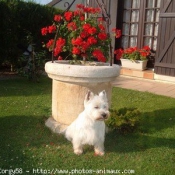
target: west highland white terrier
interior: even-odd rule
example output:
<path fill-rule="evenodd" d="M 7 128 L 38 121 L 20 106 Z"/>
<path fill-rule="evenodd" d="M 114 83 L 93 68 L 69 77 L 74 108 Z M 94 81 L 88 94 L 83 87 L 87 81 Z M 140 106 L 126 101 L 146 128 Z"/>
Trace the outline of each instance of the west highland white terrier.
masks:
<path fill-rule="evenodd" d="M 99 95 L 95 95 L 90 91 L 89 90 L 85 97 L 84 103 L 84 107 L 85 107 L 84 111 L 80 113 L 76 120 L 71 123 L 67 128 L 65 132 L 65 136 L 68 140 L 72 142 L 74 151 L 75 154 L 79 155 L 83 153 L 83 145 L 87 145 L 86 144 L 95 146 L 94 147 L 95 155 L 100 155 L 100 156 L 104 155 L 104 150 L 105 130 L 105 125 L 104 120 L 108 118 L 109 114 L 108 107 L 108 103 L 105 91 L 100 92 Z"/>

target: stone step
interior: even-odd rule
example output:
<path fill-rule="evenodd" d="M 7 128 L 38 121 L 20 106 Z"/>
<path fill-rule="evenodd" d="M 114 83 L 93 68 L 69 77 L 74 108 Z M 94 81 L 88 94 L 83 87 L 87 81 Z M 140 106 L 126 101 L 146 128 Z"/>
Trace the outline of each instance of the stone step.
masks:
<path fill-rule="evenodd" d="M 154 79 L 154 71 L 152 70 L 147 69 L 149 70 L 142 70 L 144 71 L 134 69 L 122 68 L 121 67 L 121 71 L 120 74 L 123 75 L 128 76 L 141 78 L 154 80 L 152 79 Z"/>

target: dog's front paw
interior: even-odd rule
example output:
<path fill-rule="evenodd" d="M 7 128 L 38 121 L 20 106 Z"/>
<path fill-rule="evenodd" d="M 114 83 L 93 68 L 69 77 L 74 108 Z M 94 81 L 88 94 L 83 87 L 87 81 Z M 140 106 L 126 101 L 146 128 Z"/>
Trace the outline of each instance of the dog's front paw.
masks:
<path fill-rule="evenodd" d="M 105 152 L 99 151 L 95 151 L 94 155 L 97 156 L 102 156 L 106 153 Z"/>
<path fill-rule="evenodd" d="M 77 149 L 73 151 L 75 152 L 74 153 L 77 155 L 81 155 L 83 152 L 83 150 Z"/>

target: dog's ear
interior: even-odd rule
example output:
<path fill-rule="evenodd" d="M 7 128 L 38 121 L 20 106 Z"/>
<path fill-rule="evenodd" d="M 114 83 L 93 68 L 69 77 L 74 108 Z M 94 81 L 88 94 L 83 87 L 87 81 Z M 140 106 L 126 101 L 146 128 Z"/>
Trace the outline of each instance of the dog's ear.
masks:
<path fill-rule="evenodd" d="M 101 97 L 106 101 L 107 101 L 107 98 L 106 91 L 104 90 L 100 92 L 99 95 Z"/>
<path fill-rule="evenodd" d="M 94 97 L 94 93 L 90 91 L 88 91 L 85 97 L 84 104 Z"/>

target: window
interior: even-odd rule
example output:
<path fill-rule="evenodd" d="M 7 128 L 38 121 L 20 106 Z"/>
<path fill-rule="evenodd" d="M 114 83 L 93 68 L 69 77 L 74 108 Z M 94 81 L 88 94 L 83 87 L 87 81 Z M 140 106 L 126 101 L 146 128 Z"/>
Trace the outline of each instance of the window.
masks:
<path fill-rule="evenodd" d="M 136 46 L 140 48 L 144 46 L 145 45 L 149 45 L 152 50 L 156 52 L 157 44 L 158 28 L 159 24 L 159 20 L 160 6 L 161 0 L 121 0 L 123 1 L 119 1 L 118 8 L 118 14 L 117 27 L 119 26 L 122 30 L 122 36 L 120 42 L 121 43 L 117 43 L 117 47 L 121 47 L 125 48 L 132 47 Z M 120 18 L 122 14 L 123 18 Z"/>
<path fill-rule="evenodd" d="M 143 45 L 149 45 L 152 49 L 152 50 L 156 51 L 157 45 L 157 41 L 158 31 L 159 21 L 160 5 L 161 0 L 147 0 L 146 3 L 146 7 L 144 11 L 145 13 L 144 25 L 143 36 Z"/>

